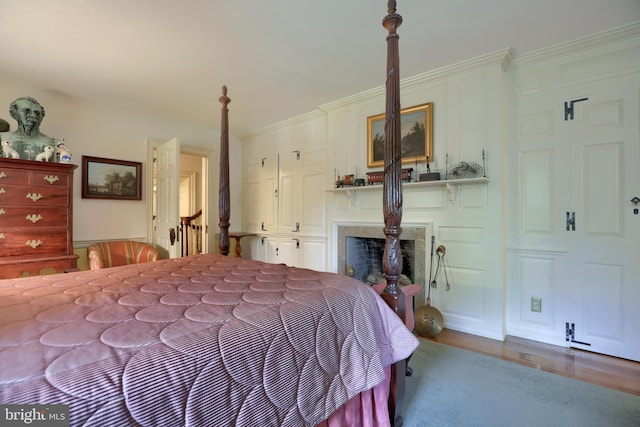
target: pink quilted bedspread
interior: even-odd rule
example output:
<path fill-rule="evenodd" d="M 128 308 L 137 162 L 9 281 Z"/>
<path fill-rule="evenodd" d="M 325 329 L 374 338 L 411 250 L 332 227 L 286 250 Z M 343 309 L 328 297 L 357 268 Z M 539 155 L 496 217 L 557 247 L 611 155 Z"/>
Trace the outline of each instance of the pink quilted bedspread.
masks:
<path fill-rule="evenodd" d="M 343 276 L 217 255 L 202 255 L 106 269 L 20 279 L 0 280 L 0 402 L 26 404 L 69 404 L 71 425 L 120 426 L 295 426 L 316 425 L 354 395 L 383 381 L 385 366 L 409 356 L 417 345 L 417 340 L 369 286 Z"/>

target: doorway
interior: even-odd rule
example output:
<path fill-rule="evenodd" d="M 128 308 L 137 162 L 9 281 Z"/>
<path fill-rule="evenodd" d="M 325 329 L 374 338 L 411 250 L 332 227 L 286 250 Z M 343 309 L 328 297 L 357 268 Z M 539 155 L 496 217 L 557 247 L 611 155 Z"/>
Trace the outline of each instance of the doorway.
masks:
<path fill-rule="evenodd" d="M 187 254 L 202 253 L 207 253 L 211 244 L 209 237 L 208 228 L 211 198 L 209 194 L 209 178 L 210 162 L 214 154 L 209 150 L 179 144 L 179 158 L 174 173 L 177 179 L 177 185 L 176 196 L 171 196 L 172 192 L 165 192 L 161 194 L 158 190 L 158 148 L 165 144 L 163 140 L 148 138 L 148 164 L 153 166 L 147 169 L 147 189 L 150 202 L 147 207 L 148 213 L 150 219 L 148 229 L 148 241 L 160 249 L 163 257 L 179 257 Z M 167 205 L 180 207 L 175 210 L 175 218 L 169 222 L 174 225 L 176 240 L 170 249 L 159 235 L 158 228 L 159 209 Z M 181 217 L 195 217 L 193 224 L 189 231 L 189 247 L 184 236 L 187 231 L 184 227 L 180 234 L 181 222 Z M 168 197 L 176 200 L 163 200 Z"/>
<path fill-rule="evenodd" d="M 202 178 L 203 174 L 204 160 L 201 156 L 180 153 L 179 203 L 180 227 L 178 232 L 179 236 L 180 255 L 183 256 L 199 254 L 204 252 L 206 241 L 206 224 L 203 220 L 203 182 Z"/>

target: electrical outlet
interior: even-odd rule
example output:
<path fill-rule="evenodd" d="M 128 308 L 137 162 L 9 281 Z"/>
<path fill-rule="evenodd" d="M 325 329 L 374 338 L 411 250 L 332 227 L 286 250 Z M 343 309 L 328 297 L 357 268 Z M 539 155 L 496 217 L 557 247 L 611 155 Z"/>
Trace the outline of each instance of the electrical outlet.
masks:
<path fill-rule="evenodd" d="M 531 311 L 540 313 L 542 310 L 542 302 L 541 298 L 539 298 L 531 297 Z"/>

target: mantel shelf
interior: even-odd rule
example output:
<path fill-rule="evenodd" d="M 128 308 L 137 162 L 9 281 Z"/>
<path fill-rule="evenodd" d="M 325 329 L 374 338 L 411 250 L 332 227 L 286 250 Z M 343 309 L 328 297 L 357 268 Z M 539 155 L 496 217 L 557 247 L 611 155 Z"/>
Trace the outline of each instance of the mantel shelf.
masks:
<path fill-rule="evenodd" d="M 410 182 L 403 183 L 403 189 L 408 189 L 424 187 L 471 184 L 480 183 L 488 183 L 490 178 L 482 177 L 480 178 L 459 179 L 451 180 L 438 180 L 432 181 Z M 382 190 L 384 184 L 372 184 L 374 185 L 354 186 L 337 188 L 326 190 L 330 192 L 350 192 L 369 191 Z"/>
<path fill-rule="evenodd" d="M 468 185 L 473 184 L 488 183 L 489 179 L 485 177 L 479 178 L 460 179 L 450 180 L 442 180 L 415 182 L 409 182 L 403 183 L 403 191 L 421 188 L 432 187 L 444 187 L 449 196 L 449 200 L 453 203 L 455 200 L 458 190 L 461 185 Z M 359 192 L 372 191 L 382 191 L 383 187 L 383 184 L 374 184 L 372 185 L 344 187 L 327 190 L 329 192 L 342 193 L 346 193 L 352 204 L 356 204 L 357 195 Z"/>

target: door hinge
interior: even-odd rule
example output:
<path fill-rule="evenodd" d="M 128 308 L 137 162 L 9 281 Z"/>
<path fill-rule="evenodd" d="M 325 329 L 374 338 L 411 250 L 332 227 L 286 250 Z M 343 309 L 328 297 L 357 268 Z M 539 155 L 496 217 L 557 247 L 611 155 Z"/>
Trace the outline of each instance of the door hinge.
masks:
<path fill-rule="evenodd" d="M 571 212 L 567 211 L 566 214 L 566 231 L 575 231 L 576 227 L 575 212 Z"/>
<path fill-rule="evenodd" d="M 575 103 L 585 101 L 589 99 L 586 96 L 585 98 L 575 99 L 577 100 L 565 101 L 564 104 L 564 119 L 565 121 L 574 119 L 574 105 Z"/>
<path fill-rule="evenodd" d="M 583 345 L 590 346 L 592 345 L 589 343 L 584 342 L 575 340 L 575 325 L 576 324 L 567 322 L 565 323 L 566 327 L 565 328 L 566 334 L 565 338 L 567 342 L 570 342 Z"/>

